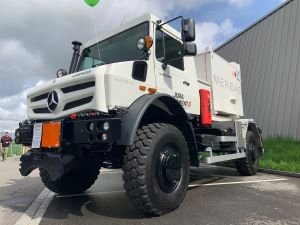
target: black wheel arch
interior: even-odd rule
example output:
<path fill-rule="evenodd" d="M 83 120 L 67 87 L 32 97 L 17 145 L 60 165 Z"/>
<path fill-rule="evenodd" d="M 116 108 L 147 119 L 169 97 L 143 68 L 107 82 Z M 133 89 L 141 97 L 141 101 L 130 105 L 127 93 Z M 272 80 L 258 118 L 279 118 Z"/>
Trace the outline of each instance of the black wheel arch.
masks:
<path fill-rule="evenodd" d="M 169 123 L 175 125 L 183 134 L 186 140 L 190 153 L 191 163 L 194 167 L 199 165 L 197 154 L 197 147 L 193 127 L 189 120 L 189 115 L 185 111 L 178 101 L 171 96 L 166 94 L 156 94 L 154 95 L 145 95 L 139 98 L 128 108 L 127 112 L 123 115 L 122 119 L 121 132 L 121 137 L 117 144 L 120 145 L 129 145 L 133 144 L 138 128 L 146 124 L 153 123 Z"/>

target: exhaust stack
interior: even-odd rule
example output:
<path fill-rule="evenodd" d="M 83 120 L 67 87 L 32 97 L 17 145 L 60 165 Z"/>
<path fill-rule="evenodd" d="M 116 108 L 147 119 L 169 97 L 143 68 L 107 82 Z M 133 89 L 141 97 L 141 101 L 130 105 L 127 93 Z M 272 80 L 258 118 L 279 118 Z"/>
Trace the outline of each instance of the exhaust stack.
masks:
<path fill-rule="evenodd" d="M 76 66 L 78 62 L 80 54 L 79 55 L 80 51 L 80 48 L 82 44 L 82 43 L 78 41 L 74 41 L 72 42 L 73 48 L 73 54 L 70 67 L 69 72 L 69 74 L 74 73 L 74 72 L 76 68 Z"/>

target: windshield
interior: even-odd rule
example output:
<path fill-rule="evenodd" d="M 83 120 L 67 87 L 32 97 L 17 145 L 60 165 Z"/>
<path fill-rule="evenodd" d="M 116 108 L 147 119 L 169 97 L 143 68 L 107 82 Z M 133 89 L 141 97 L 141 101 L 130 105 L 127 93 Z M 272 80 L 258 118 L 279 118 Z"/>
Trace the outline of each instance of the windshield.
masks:
<path fill-rule="evenodd" d="M 149 33 L 149 28 L 148 21 L 144 23 L 109 38 L 83 50 L 79 63 L 77 71 L 81 71 L 87 69 L 93 68 L 102 65 L 118 62 L 141 60 L 145 58 L 144 51 L 138 49 L 136 44 L 139 39 L 148 35 Z"/>

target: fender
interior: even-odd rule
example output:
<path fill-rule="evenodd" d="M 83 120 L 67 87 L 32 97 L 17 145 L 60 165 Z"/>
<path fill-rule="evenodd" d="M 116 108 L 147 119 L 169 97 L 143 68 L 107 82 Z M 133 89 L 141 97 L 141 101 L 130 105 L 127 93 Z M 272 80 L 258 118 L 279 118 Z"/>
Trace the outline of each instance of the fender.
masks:
<path fill-rule="evenodd" d="M 257 126 L 253 119 L 239 119 L 235 121 L 236 130 L 238 138 L 238 146 L 246 148 L 246 142 L 245 140 L 247 131 L 252 131 L 256 137 L 257 142 L 258 146 L 262 152 L 263 154 L 262 139 L 261 132 L 259 128 Z"/>
<path fill-rule="evenodd" d="M 180 123 L 180 128 L 179 128 L 187 140 L 188 144 L 192 144 L 196 150 L 197 149 L 196 144 L 195 138 L 192 126 L 189 122 L 188 116 L 183 108 L 174 98 L 169 95 L 165 94 L 157 94 L 153 95 L 145 95 L 139 98 L 130 106 L 125 114 L 122 118 L 121 133 L 121 137 L 117 144 L 120 145 L 130 145 L 134 143 L 134 141 L 138 127 L 142 121 L 143 117 L 151 105 L 155 105 L 169 114 L 175 117 L 177 122 Z"/>

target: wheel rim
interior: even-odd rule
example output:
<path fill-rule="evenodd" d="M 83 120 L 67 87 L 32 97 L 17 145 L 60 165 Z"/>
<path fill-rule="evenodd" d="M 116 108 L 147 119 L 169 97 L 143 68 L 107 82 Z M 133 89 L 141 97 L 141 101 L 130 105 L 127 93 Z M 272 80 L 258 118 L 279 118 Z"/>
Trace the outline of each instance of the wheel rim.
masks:
<path fill-rule="evenodd" d="M 157 173 L 156 174 L 158 183 L 160 187 L 164 192 L 169 193 L 173 192 L 177 187 L 182 177 L 182 163 L 181 156 L 179 152 L 175 147 L 168 145 L 161 149 L 158 160 L 157 161 L 156 168 Z"/>

